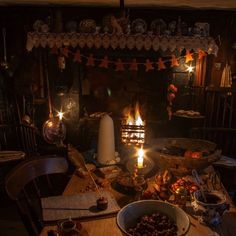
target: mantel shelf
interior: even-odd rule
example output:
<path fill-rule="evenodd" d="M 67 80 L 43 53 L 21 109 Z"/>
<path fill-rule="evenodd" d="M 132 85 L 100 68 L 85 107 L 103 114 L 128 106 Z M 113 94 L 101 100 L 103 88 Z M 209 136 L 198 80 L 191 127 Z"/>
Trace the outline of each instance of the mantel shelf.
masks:
<path fill-rule="evenodd" d="M 45 48 L 47 47 L 51 48 L 55 47 L 70 46 L 74 48 L 78 47 L 82 49 L 83 48 L 108 49 L 110 48 L 114 50 L 116 49 L 125 50 L 144 50 L 148 51 L 151 50 L 158 51 L 158 50 L 174 52 L 176 50 L 188 49 L 196 51 L 200 49 L 210 54 L 217 55 L 218 47 L 215 41 L 212 37 L 186 36 L 161 36 L 145 34 L 136 34 L 138 35 L 124 34 L 119 35 L 115 34 L 104 34 L 96 33 L 92 34 L 78 33 L 49 33 L 29 32 L 27 36 L 27 43 L 26 47 L 29 52 L 34 48 L 41 47 Z"/>

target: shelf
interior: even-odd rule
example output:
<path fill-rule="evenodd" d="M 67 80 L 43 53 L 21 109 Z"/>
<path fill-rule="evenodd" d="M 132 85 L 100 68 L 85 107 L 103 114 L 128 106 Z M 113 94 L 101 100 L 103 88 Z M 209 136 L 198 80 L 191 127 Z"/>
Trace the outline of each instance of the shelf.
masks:
<path fill-rule="evenodd" d="M 150 34 L 139 34 L 135 35 L 127 34 L 102 34 L 94 33 L 96 34 L 74 33 L 49 33 L 29 32 L 27 35 L 27 43 L 26 47 L 29 52 L 34 48 L 42 47 L 44 48 L 48 47 L 51 48 L 55 47 L 59 48 L 65 46 L 67 47 L 80 48 L 110 49 L 117 50 L 115 49 L 126 50 L 144 50 L 149 51 L 151 50 L 156 51 L 160 50 L 173 52 L 177 50 L 187 49 L 197 51 L 200 49 L 210 54 L 217 55 L 218 47 L 212 37 L 186 36 L 159 36 Z"/>

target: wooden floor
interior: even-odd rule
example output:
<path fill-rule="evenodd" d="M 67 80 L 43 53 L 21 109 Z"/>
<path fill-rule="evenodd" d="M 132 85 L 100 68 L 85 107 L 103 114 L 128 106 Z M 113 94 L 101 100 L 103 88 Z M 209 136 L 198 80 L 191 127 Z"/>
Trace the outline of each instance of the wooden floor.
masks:
<path fill-rule="evenodd" d="M 23 224 L 17 211 L 17 209 L 13 202 L 9 199 L 3 191 L 1 188 L 0 193 L 0 236 L 16 236 L 14 235 L 21 236 L 28 236 L 28 234 Z"/>

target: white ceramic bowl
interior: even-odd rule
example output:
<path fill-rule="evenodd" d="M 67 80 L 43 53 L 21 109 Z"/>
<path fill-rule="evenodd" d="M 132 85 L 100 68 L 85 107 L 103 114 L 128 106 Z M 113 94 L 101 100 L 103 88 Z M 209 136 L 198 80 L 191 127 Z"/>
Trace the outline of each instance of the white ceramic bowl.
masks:
<path fill-rule="evenodd" d="M 172 204 L 165 202 L 157 200 L 140 200 L 142 201 L 137 201 L 129 204 L 124 207 L 118 212 L 117 217 L 117 224 L 120 229 L 124 234 L 125 235 L 129 235 L 131 234 L 127 233 L 127 229 L 136 225 L 138 218 L 139 218 L 146 214 L 151 214 L 157 212 L 163 213 L 170 217 L 176 224 L 178 229 L 177 234 L 177 236 L 184 235 L 187 233 L 190 224 L 189 219 L 186 213 L 180 208 Z"/>

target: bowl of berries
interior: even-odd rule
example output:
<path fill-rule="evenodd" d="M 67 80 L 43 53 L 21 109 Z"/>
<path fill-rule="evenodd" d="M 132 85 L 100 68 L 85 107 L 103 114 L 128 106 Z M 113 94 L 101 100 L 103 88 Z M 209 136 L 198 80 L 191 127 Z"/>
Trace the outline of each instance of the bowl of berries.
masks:
<path fill-rule="evenodd" d="M 174 205 L 167 202 L 156 200 L 139 200 L 131 203 L 127 205 L 120 210 L 117 215 L 117 224 L 120 229 L 124 235 L 132 236 L 149 235 L 177 236 L 184 235 L 188 232 L 190 222 L 188 217 L 186 213 L 180 208 Z"/>

